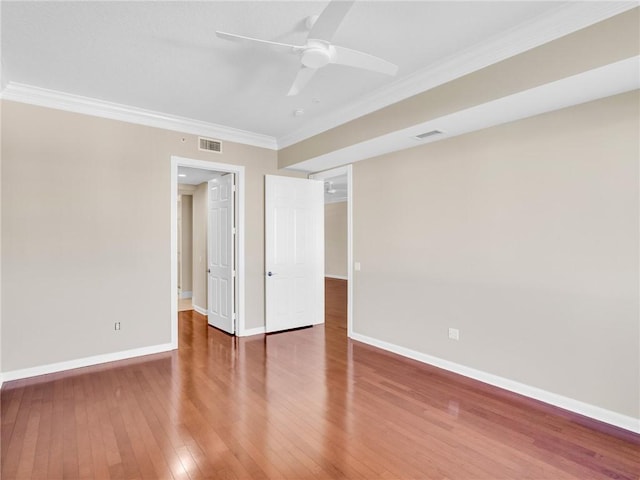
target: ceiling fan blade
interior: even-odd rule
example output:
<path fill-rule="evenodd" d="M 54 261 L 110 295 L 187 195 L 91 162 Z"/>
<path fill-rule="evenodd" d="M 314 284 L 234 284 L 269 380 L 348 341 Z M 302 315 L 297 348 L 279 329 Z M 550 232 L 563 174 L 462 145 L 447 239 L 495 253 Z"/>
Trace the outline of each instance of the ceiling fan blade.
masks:
<path fill-rule="evenodd" d="M 335 54 L 332 59 L 331 63 L 350 66 L 394 76 L 397 74 L 398 66 L 392 63 L 378 57 L 362 52 L 338 46 L 333 45 L 332 48 L 335 49 Z"/>
<path fill-rule="evenodd" d="M 319 16 L 308 35 L 308 39 L 316 39 L 330 41 L 346 15 L 353 5 L 355 0 L 332 0 Z"/>
<path fill-rule="evenodd" d="M 286 96 L 293 96 L 298 94 L 307 84 L 313 76 L 317 69 L 302 66 L 297 75 L 292 86 Z"/>
<path fill-rule="evenodd" d="M 216 35 L 220 38 L 226 40 L 244 43 L 248 43 L 262 45 L 268 47 L 274 47 L 280 50 L 286 51 L 290 53 L 295 53 L 302 50 L 305 47 L 276 42 L 239 35 L 220 31 L 215 31 Z"/>

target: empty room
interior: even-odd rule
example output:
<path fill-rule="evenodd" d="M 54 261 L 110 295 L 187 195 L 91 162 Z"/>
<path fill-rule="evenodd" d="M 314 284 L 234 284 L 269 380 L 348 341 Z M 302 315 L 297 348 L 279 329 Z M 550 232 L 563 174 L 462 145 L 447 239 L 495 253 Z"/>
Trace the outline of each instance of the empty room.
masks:
<path fill-rule="evenodd" d="M 0 6 L 0 252 L 0 478 L 5 479 L 541 479 L 640 479 L 640 3 L 636 1 L 180 1 L 1 1 Z"/>

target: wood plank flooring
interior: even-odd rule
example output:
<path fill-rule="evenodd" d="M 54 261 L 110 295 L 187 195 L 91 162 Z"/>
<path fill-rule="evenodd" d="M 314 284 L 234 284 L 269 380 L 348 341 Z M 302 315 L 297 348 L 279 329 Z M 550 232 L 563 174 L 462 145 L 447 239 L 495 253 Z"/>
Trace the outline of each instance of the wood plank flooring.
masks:
<path fill-rule="evenodd" d="M 327 281 L 327 325 L 266 336 L 235 338 L 207 326 L 205 317 L 191 311 L 179 314 L 180 351 L 7 383 L 1 391 L 1 479 L 25 478 L 168 479 L 255 479 L 272 478 L 303 479 L 347 478 L 360 479 L 638 479 L 640 475 L 640 441 L 638 436 L 590 421 L 522 397 L 348 340 L 345 325 L 345 281 Z"/>

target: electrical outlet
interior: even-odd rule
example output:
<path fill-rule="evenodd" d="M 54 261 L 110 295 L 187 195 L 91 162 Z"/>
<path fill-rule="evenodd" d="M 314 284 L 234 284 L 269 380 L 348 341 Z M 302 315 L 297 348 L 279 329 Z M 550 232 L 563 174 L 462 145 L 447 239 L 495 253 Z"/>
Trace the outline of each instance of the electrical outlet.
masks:
<path fill-rule="evenodd" d="M 449 327 L 448 332 L 449 339 L 455 340 L 459 340 L 459 330 L 455 328 L 450 328 Z"/>
<path fill-rule="evenodd" d="M 121 330 L 121 326 L 120 322 L 115 322 L 114 327 L 114 328 L 116 331 Z"/>

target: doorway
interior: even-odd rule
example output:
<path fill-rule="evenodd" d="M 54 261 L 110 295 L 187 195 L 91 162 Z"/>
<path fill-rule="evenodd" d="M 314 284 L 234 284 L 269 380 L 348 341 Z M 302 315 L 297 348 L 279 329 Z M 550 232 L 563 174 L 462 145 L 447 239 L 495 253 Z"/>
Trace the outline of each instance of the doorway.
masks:
<path fill-rule="evenodd" d="M 178 311 L 186 311 L 193 310 L 192 298 L 193 294 L 193 207 L 193 196 L 196 186 L 189 184 L 180 182 L 178 188 L 178 203 L 177 207 L 178 225 L 178 234 L 177 238 L 178 252 Z"/>
<path fill-rule="evenodd" d="M 211 319 L 212 311 L 224 307 L 227 313 L 233 315 L 230 333 L 240 336 L 244 334 L 244 194 L 245 177 L 243 166 L 204 161 L 172 156 L 171 162 L 171 340 L 174 348 L 178 347 L 178 295 L 177 297 L 179 275 L 178 266 L 178 232 L 179 228 L 178 215 L 178 196 L 180 180 L 189 178 L 192 186 L 194 220 L 193 225 L 193 236 L 194 240 L 192 256 L 193 260 L 193 308 L 199 313 L 207 315 Z M 219 244 L 221 239 L 231 244 L 229 250 L 232 254 L 230 259 L 228 280 L 225 292 L 231 290 L 231 302 L 226 305 L 222 303 L 211 304 L 211 299 L 215 297 L 209 279 L 211 272 L 215 270 L 218 282 L 223 274 L 208 262 L 213 256 L 206 251 L 211 248 L 212 242 L 207 241 L 203 251 L 203 245 L 196 245 L 196 237 L 204 238 L 208 235 L 198 235 L 197 229 L 204 229 L 205 233 L 211 218 L 222 218 L 219 202 L 209 202 L 209 191 L 217 182 L 224 183 L 234 192 L 233 210 L 225 212 L 230 222 L 224 224 L 230 227 L 216 237 Z M 206 271 L 206 285 L 203 290 L 201 274 Z M 205 217 L 200 211 L 200 220 L 196 219 L 196 211 L 204 209 Z M 196 198 L 200 201 L 200 207 L 196 207 Z M 204 205 L 200 196 L 205 196 Z M 200 280 L 197 286 L 196 274 Z M 223 231 L 218 224 L 218 232 Z"/>
<path fill-rule="evenodd" d="M 328 295 L 344 295 L 344 287 L 342 283 L 346 282 L 346 298 L 347 336 L 351 338 L 353 327 L 352 323 L 353 287 L 352 218 L 352 165 L 329 170 L 308 175 L 310 179 L 320 180 L 324 182 L 325 212 L 325 276 L 327 284 L 326 290 Z M 343 220 L 346 225 L 346 232 L 341 230 L 345 227 Z"/>

